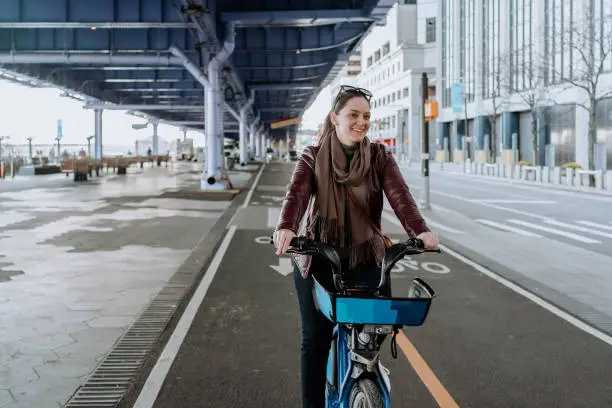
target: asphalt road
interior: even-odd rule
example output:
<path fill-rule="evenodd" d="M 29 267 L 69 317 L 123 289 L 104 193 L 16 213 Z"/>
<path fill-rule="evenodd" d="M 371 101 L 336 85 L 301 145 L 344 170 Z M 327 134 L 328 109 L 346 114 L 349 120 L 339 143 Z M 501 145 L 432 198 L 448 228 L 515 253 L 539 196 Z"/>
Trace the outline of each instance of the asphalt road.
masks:
<path fill-rule="evenodd" d="M 432 170 L 430 178 L 430 200 L 435 205 L 456 211 L 485 226 L 523 236 L 550 238 L 608 256 L 612 256 L 612 197 L 608 197 L 577 192 L 556 190 L 522 184 L 512 183 L 506 180 L 487 179 L 450 172 L 443 172 Z M 419 197 L 422 184 L 418 166 L 404 167 L 403 174 L 415 196 Z"/>
<path fill-rule="evenodd" d="M 427 254 L 403 263 L 393 274 L 394 294 L 405 294 L 412 276 L 419 276 L 428 282 L 437 293 L 428 319 L 422 327 L 406 328 L 405 333 L 456 405 L 436 403 L 441 391 L 428 388 L 422 365 L 411 363 L 402 347 L 395 361 L 390 356 L 388 342 L 383 345 L 382 362 L 391 370 L 392 398 L 394 407 L 576 407 L 612 407 L 612 347 L 448 254 Z M 261 229 L 252 228 L 258 204 L 245 209 L 243 220 L 249 220 L 249 229 L 241 228 L 240 221 L 189 329 L 165 378 L 151 379 L 150 383 L 163 382 L 153 406 L 157 408 L 186 407 L 222 407 L 299 406 L 299 320 L 292 275 L 265 240 L 271 233 L 267 219 L 261 219 Z M 283 186 L 290 174 L 290 166 L 285 166 L 286 172 L 263 172 L 262 181 L 269 193 L 271 186 Z M 264 200 L 259 192 L 256 198 L 270 206 L 278 206 L 274 199 Z M 267 168 L 277 170 L 283 166 L 274 165 Z"/>

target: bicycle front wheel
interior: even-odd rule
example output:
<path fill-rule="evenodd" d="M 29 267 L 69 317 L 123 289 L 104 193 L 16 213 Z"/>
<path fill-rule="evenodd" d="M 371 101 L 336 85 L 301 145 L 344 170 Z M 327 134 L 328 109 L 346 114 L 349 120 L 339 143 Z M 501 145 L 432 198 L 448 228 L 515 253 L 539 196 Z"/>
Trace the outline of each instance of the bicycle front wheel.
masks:
<path fill-rule="evenodd" d="M 383 408 L 383 399 L 379 388 L 373 380 L 366 378 L 362 378 L 353 385 L 350 393 L 349 404 L 349 408 Z"/>

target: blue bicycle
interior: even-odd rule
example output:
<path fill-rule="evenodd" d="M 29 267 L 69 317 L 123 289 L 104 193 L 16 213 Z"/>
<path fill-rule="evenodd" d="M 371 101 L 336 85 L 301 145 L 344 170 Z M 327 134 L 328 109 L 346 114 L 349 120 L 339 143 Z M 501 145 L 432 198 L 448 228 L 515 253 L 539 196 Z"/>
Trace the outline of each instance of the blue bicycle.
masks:
<path fill-rule="evenodd" d="M 396 335 L 403 326 L 421 326 L 425 320 L 435 294 L 432 288 L 419 278 L 415 278 L 412 282 L 407 297 L 391 297 L 383 295 L 390 279 L 390 272 L 396 262 L 405 256 L 420 254 L 424 252 L 441 252 L 424 250 L 422 240 L 412 238 L 404 242 L 395 244 L 388 248 L 381 266 L 381 278 L 378 286 L 373 288 L 359 287 L 345 287 L 340 258 L 334 247 L 302 237 L 294 237 L 287 252 L 321 257 L 329 262 L 332 272 L 334 288 L 327 288 L 314 276 L 313 296 L 318 309 L 331 321 L 335 324 L 327 367 L 326 408 L 387 408 L 391 405 L 389 372 L 382 365 L 379 360 L 380 348 L 387 336 L 392 334 L 391 350 L 393 358 L 397 358 Z"/>

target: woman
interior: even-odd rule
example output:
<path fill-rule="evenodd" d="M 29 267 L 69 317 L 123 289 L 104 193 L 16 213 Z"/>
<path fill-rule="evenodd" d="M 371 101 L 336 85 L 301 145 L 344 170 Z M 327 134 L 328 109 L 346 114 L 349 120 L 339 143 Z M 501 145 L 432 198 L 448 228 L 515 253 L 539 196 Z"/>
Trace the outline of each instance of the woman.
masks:
<path fill-rule="evenodd" d="M 385 251 L 385 244 L 380 228 L 383 205 L 383 191 L 406 232 L 423 240 L 427 249 L 437 249 L 439 240 L 430 231 L 422 218 L 391 153 L 386 151 L 383 145 L 370 143 L 366 136 L 370 122 L 370 93 L 365 89 L 342 86 L 320 133 L 317 145 L 306 148 L 297 162 L 273 238 L 279 256 L 286 251 L 292 238 L 298 233 L 340 247 L 343 266 L 350 284 L 376 285 L 380 277 L 379 266 Z M 301 378 L 303 407 L 323 408 L 325 404 L 325 373 L 333 326 L 315 307 L 312 295 L 312 273 L 317 273 L 317 279 L 330 279 L 327 265 L 318 264 L 319 260 L 296 256 L 295 284 L 299 302 L 302 324 Z M 307 215 L 304 227 L 299 229 L 303 215 Z"/>

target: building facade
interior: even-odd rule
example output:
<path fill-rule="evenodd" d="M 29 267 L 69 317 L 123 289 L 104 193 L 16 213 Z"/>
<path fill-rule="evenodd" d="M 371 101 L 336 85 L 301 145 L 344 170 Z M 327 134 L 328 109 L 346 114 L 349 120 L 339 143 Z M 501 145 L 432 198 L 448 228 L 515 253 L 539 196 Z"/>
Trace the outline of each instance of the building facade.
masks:
<path fill-rule="evenodd" d="M 372 141 L 386 144 L 392 150 L 407 157 L 412 157 L 416 160 L 420 146 L 421 115 L 420 86 L 422 73 L 426 72 L 429 77 L 430 93 L 435 99 L 436 31 L 437 0 L 400 0 L 390 9 L 384 25 L 375 26 L 364 38 L 360 45 L 360 55 L 361 67 L 359 75 L 341 77 L 331 90 L 332 101 L 342 83 L 369 89 L 373 93 L 372 104 L 371 126 L 368 136 Z M 435 151 L 435 126 L 430 126 L 430 144 Z"/>
<path fill-rule="evenodd" d="M 596 168 L 612 168 L 612 41 L 612 0 L 445 0 L 438 3 L 439 24 L 437 28 L 438 46 L 437 64 L 440 113 L 437 123 L 439 148 L 448 146 L 451 161 L 460 161 L 467 156 L 480 160 L 511 162 L 514 158 L 532 163 L 558 165 L 576 162 L 586 169 L 589 164 L 589 118 L 590 94 L 598 100 L 596 112 L 597 151 Z M 590 83 L 594 85 L 588 93 L 583 87 Z"/>
<path fill-rule="evenodd" d="M 357 78 L 361 72 L 361 50 L 359 46 L 358 49 L 350 55 L 347 63 L 330 84 L 329 87 L 332 103 L 339 90 L 342 85 L 346 85 L 357 86 Z"/>

